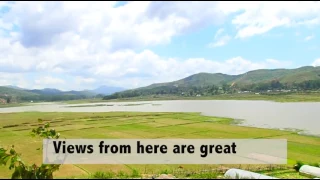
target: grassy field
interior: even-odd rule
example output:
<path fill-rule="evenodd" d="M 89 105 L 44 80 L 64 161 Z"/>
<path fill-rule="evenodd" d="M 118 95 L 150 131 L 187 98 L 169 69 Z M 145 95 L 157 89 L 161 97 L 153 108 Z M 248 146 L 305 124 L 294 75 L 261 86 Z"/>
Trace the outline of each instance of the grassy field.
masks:
<path fill-rule="evenodd" d="M 25 161 L 30 163 L 34 162 L 38 163 L 42 163 L 42 152 L 35 150 L 41 146 L 42 140 L 29 136 L 29 132 L 38 125 L 37 119 L 41 118 L 45 120 L 51 121 L 51 126 L 61 133 L 62 138 L 103 138 L 108 139 L 129 138 L 184 138 L 188 139 L 209 138 L 275 138 L 288 139 L 288 166 L 292 167 L 298 160 L 308 163 L 316 163 L 320 162 L 320 138 L 297 135 L 293 132 L 276 130 L 234 126 L 230 125 L 232 119 L 202 116 L 197 113 L 136 113 L 126 112 L 92 113 L 52 113 L 27 112 L 23 113 L 11 113 L 1 114 L 0 119 L 0 145 L 6 147 L 14 144 L 18 152 L 23 152 L 22 156 Z M 63 165 L 60 171 L 55 174 L 58 178 L 69 177 L 67 178 L 76 177 L 80 178 L 89 177 L 114 177 L 118 172 L 118 177 L 128 177 L 140 174 L 148 174 L 171 173 L 179 177 L 210 177 L 223 175 L 223 169 L 233 167 L 238 167 L 241 165 L 218 166 L 220 165 L 183 165 L 183 170 L 177 165 Z M 279 177 L 286 178 L 304 178 L 291 169 L 281 169 L 270 171 L 265 171 L 270 166 L 246 165 L 242 165 L 241 168 L 249 168 L 250 170 L 259 171 Z M 11 172 L 6 168 L 0 166 L 0 178 L 9 178 Z"/>
<path fill-rule="evenodd" d="M 72 104 L 90 103 L 107 102 L 118 102 L 141 101 L 146 101 L 169 100 L 262 100 L 280 102 L 320 102 L 320 92 L 315 92 L 317 93 L 302 93 L 284 94 L 268 95 L 244 94 L 231 94 L 212 96 L 193 97 L 173 96 L 146 96 L 142 97 L 126 98 L 110 100 L 94 99 L 85 99 L 79 100 L 65 101 L 65 103 Z"/>

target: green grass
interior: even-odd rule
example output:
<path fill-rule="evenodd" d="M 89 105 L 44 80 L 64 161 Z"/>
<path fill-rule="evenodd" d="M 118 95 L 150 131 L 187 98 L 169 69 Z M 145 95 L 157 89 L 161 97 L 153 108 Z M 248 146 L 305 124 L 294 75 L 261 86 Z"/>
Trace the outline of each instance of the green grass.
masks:
<path fill-rule="evenodd" d="M 316 163 L 320 162 L 320 138 L 298 135 L 294 132 L 277 130 L 235 126 L 230 125 L 232 119 L 204 116 L 202 116 L 198 113 L 151 113 L 129 112 L 87 113 L 57 112 L 57 113 L 27 112 L 22 113 L 5 113 L 0 115 L 0 145 L 6 147 L 14 144 L 17 151 L 22 153 L 22 158 L 29 163 L 42 163 L 42 152 L 35 150 L 42 145 L 42 140 L 29 136 L 30 130 L 38 125 L 37 118 L 41 119 L 51 121 L 51 126 L 61 133 L 62 138 L 68 138 L 117 139 L 126 138 L 130 139 L 135 138 L 176 138 L 205 139 L 226 138 L 230 139 L 235 138 L 259 138 L 288 139 L 288 166 L 292 167 L 299 160 L 307 164 Z M 202 178 L 213 178 L 224 175 L 220 170 L 222 166 L 216 165 L 124 165 L 62 165 L 61 169 L 54 176 L 58 178 L 69 178 L 73 177 L 82 178 L 108 178 L 112 177 L 119 178 L 127 178 L 157 174 L 161 174 L 165 172 L 172 174 L 177 177 Z M 290 170 L 284 173 L 282 169 L 266 171 L 262 173 L 273 173 L 277 177 L 287 177 L 300 178 L 301 176 Z M 241 169 L 248 169 L 254 171 L 270 167 L 265 165 L 242 165 Z M 9 178 L 12 171 L 0 166 L 0 178 Z M 224 165 L 223 168 L 239 168 L 240 165 Z M 179 166 L 183 166 L 182 170 Z"/>

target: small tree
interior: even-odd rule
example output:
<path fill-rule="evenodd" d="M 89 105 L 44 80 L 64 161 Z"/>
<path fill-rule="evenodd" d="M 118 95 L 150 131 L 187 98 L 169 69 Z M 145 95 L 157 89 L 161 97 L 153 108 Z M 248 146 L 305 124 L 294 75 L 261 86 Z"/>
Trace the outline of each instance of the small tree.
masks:
<path fill-rule="evenodd" d="M 39 166 L 35 164 L 31 165 L 31 166 L 22 161 L 21 156 L 21 154 L 19 154 L 15 151 L 14 146 L 13 144 L 10 149 L 7 149 L 0 147 L 0 165 L 4 165 L 5 167 L 9 162 L 9 170 L 14 170 L 14 171 L 11 177 L 13 179 L 53 179 L 53 173 L 58 170 L 59 170 L 60 164 L 56 164 L 52 165 L 48 164 L 43 164 Z M 34 138 L 36 136 L 49 139 L 58 139 L 61 135 L 54 130 L 55 129 L 50 129 L 50 123 L 48 122 L 37 128 L 32 130 L 31 134 Z M 40 118 L 38 121 L 43 122 Z"/>
<path fill-rule="evenodd" d="M 11 103 L 11 97 L 7 97 L 6 100 L 7 105 L 8 104 Z"/>

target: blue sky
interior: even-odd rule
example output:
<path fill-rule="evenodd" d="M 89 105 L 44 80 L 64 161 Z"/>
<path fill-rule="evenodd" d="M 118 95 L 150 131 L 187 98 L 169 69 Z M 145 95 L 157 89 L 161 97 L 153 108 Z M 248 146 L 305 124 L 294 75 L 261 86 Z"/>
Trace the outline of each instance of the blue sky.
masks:
<path fill-rule="evenodd" d="M 302 66 L 320 66 L 320 14 L 320 2 L 161 2 L 123 2 L 0 2 L 0 85 L 14 85 L 26 88 L 58 88 L 64 90 L 77 90 L 94 88 L 103 85 L 133 88 L 160 82 L 172 81 L 200 72 L 238 74 L 257 69 L 290 68 L 296 68 Z"/>
<path fill-rule="evenodd" d="M 154 52 L 162 56 L 169 56 L 167 57 L 177 56 L 181 58 L 200 57 L 208 59 L 226 59 L 231 58 L 236 55 L 240 55 L 245 58 L 254 61 L 260 61 L 265 59 L 266 57 L 274 59 L 279 59 L 292 62 L 294 67 L 301 66 L 310 65 L 315 59 L 319 57 L 319 48 L 314 48 L 319 46 L 320 41 L 315 37 L 316 33 L 320 35 L 320 28 L 316 29 L 298 28 L 293 29 L 285 28 L 280 28 L 269 32 L 263 35 L 253 37 L 246 39 L 233 39 L 227 44 L 221 47 L 211 48 L 207 46 L 214 38 L 214 32 L 217 32 L 221 28 L 213 27 L 207 27 L 200 31 L 173 38 L 172 42 L 168 45 L 157 46 L 152 48 Z M 220 27 L 232 35 L 232 29 L 227 26 Z M 304 39 L 310 36 L 314 38 L 307 41 Z"/>

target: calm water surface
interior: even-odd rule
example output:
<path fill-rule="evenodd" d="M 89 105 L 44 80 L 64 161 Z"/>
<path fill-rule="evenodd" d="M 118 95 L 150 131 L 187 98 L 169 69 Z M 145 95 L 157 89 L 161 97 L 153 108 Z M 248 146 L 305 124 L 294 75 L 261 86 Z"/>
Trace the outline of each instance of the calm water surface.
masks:
<path fill-rule="evenodd" d="M 0 108 L 0 113 L 13 112 L 39 111 L 44 112 L 99 112 L 122 111 L 151 112 L 200 112 L 204 115 L 213 116 L 228 117 L 236 119 L 241 119 L 245 120 L 242 125 L 266 128 L 287 129 L 297 129 L 302 130 L 306 133 L 320 136 L 320 103 L 281 103 L 265 101 L 220 100 L 219 100 L 181 100 L 177 101 L 159 101 L 137 102 L 117 102 L 81 104 L 67 104 L 51 103 L 33 104 L 29 106 L 20 107 Z M 71 107 L 74 106 L 84 106 L 89 105 L 92 107 Z M 133 106 L 125 106 L 129 104 L 137 104 Z M 95 105 L 101 105 L 99 104 L 110 106 L 92 106 Z"/>

